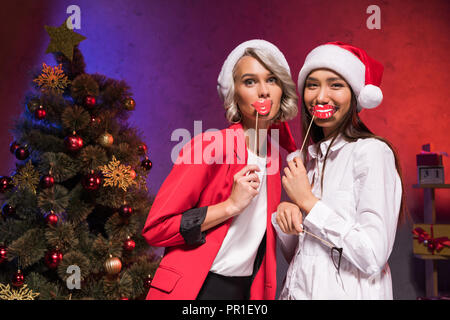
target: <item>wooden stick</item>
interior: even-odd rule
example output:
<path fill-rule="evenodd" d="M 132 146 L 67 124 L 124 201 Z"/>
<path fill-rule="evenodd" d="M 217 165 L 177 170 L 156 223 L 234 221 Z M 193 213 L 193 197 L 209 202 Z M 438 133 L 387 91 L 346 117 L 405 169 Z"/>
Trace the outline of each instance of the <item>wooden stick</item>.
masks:
<path fill-rule="evenodd" d="M 311 121 L 308 128 L 307 132 L 305 136 L 300 150 L 300 155 L 302 151 L 304 146 L 309 133 L 311 127 L 314 119 L 315 117 L 314 113 L 311 120 Z"/>
<path fill-rule="evenodd" d="M 254 152 L 257 156 L 258 155 L 257 150 L 257 145 L 258 129 L 258 117 L 259 113 L 257 112 L 256 118 L 255 129 L 255 137 L 254 141 L 255 139 Z"/>
<path fill-rule="evenodd" d="M 314 237 L 324 243 L 331 248 L 335 247 L 334 246 L 334 245 L 327 241 L 315 235 L 310 232 L 306 231 L 303 227 L 303 231 L 301 232 L 304 232 Z"/>

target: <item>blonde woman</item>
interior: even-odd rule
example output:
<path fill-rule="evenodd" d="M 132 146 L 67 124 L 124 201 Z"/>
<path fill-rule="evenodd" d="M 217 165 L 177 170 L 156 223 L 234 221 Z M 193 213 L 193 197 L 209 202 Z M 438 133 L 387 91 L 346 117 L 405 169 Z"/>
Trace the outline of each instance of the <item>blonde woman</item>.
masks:
<path fill-rule="evenodd" d="M 166 247 L 165 254 L 155 275 L 147 299 L 274 299 L 276 290 L 275 232 L 270 219 L 280 201 L 281 187 L 279 168 L 269 171 L 269 167 L 279 163 L 278 149 L 272 152 L 274 143 L 267 136 L 275 127 L 279 130 L 280 144 L 291 152 L 296 148 L 285 121 L 293 118 L 297 113 L 297 98 L 289 67 L 282 53 L 272 44 L 263 40 L 252 40 L 243 43 L 233 50 L 225 61 L 218 79 L 218 92 L 223 100 L 227 119 L 233 124 L 228 128 L 214 133 L 208 132 L 195 137 L 185 145 L 179 156 L 179 160 L 189 158 L 199 150 L 202 154 L 202 162 L 193 164 L 177 160 L 172 170 L 159 191 L 150 211 L 142 234 L 151 246 Z M 256 115 L 255 104 L 262 101 L 269 103 L 270 111 L 265 115 Z M 222 141 L 223 149 L 211 151 L 213 142 Z M 256 125 L 263 131 L 256 136 L 251 135 Z"/>

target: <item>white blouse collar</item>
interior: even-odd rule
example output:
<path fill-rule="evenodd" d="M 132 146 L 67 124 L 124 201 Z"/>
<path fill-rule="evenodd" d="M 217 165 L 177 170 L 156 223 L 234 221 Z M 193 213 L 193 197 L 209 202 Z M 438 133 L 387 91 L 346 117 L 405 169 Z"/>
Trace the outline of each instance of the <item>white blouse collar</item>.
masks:
<path fill-rule="evenodd" d="M 329 152 L 333 152 L 341 148 L 346 144 L 349 142 L 343 138 L 342 134 L 339 134 L 336 138 L 332 145 Z M 320 148 L 322 155 L 325 155 L 329 145 L 331 143 L 332 139 L 332 138 L 329 139 L 320 143 Z M 312 145 L 308 146 L 308 151 L 310 155 L 313 159 L 318 157 L 317 152 L 317 143 Z"/>

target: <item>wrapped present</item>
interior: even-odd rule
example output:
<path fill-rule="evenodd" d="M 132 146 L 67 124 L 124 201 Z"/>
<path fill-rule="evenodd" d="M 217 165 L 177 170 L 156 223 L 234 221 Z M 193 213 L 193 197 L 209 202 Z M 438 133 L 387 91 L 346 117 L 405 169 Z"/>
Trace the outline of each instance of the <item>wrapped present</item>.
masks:
<path fill-rule="evenodd" d="M 431 255 L 450 256 L 450 225 L 446 224 L 414 224 L 412 234 L 413 232 L 413 253 L 419 255 Z"/>
<path fill-rule="evenodd" d="M 445 184 L 444 168 L 443 163 L 442 156 L 448 156 L 447 152 L 431 152 L 431 144 L 422 145 L 421 153 L 416 155 L 416 160 L 418 171 L 418 184 Z"/>

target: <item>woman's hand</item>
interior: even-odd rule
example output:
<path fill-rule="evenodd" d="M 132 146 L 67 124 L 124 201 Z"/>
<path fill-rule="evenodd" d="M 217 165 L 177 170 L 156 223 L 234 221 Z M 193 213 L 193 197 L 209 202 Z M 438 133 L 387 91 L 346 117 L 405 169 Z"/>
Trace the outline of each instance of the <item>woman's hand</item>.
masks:
<path fill-rule="evenodd" d="M 249 205 L 251 201 L 258 193 L 258 189 L 260 182 L 258 175 L 253 171 L 261 171 L 257 165 L 247 165 L 237 173 L 234 175 L 232 191 L 230 196 L 227 201 L 232 209 L 230 213 L 231 217 L 240 213 Z"/>
<path fill-rule="evenodd" d="M 277 208 L 276 220 L 282 231 L 287 234 L 292 234 L 297 235 L 302 232 L 302 222 L 303 220 L 301 212 L 298 206 L 292 203 L 288 202 L 281 202 Z"/>
<path fill-rule="evenodd" d="M 319 199 L 314 196 L 311 190 L 311 186 L 308 179 L 306 170 L 300 158 L 296 157 L 293 161 L 288 161 L 288 167 L 284 168 L 285 176 L 282 177 L 282 183 L 285 190 L 290 199 L 301 209 L 308 213 Z"/>

